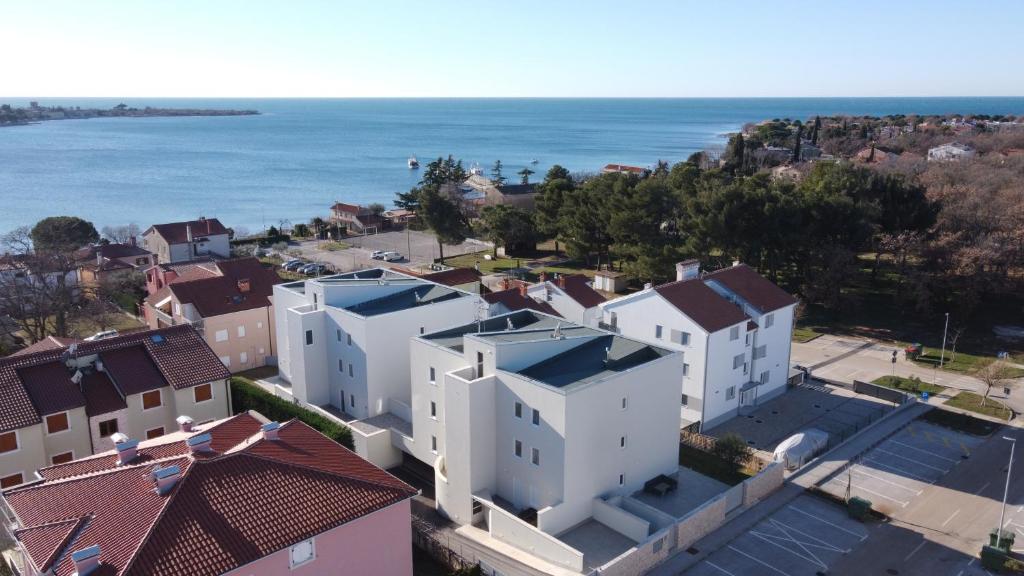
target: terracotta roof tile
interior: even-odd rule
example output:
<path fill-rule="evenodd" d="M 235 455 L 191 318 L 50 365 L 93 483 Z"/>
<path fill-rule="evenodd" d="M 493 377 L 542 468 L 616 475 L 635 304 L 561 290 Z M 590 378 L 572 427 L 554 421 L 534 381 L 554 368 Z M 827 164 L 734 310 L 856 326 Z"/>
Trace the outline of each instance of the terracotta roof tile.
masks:
<path fill-rule="evenodd" d="M 41 525 L 15 531 L 16 538 L 22 542 L 30 556 L 35 560 L 39 569 L 45 572 L 56 559 L 58 555 L 64 548 L 80 527 L 87 521 L 87 517 L 79 517 Z"/>
<path fill-rule="evenodd" d="M 692 279 L 669 283 L 653 288 L 661 296 L 708 332 L 713 333 L 726 327 L 735 325 L 749 318 L 738 305 L 732 304 L 698 279 Z"/>
<path fill-rule="evenodd" d="M 18 370 L 17 374 L 32 400 L 39 414 L 44 415 L 65 411 L 74 408 L 85 406 L 85 398 L 78 385 L 71 380 L 73 373 L 61 362 L 52 362 L 45 364 L 30 366 Z"/>
<path fill-rule="evenodd" d="M 562 317 L 555 309 L 545 302 L 539 302 L 527 296 L 523 296 L 519 288 L 512 288 L 483 295 L 483 299 L 490 304 L 501 304 L 511 312 L 526 309 L 537 311 L 552 315 L 558 317 Z"/>
<path fill-rule="evenodd" d="M 216 262 L 216 266 L 221 275 L 202 278 L 178 277 L 166 286 L 182 304 L 192 304 L 202 318 L 208 318 L 225 314 L 270 306 L 274 285 L 283 282 L 275 271 L 263 267 L 259 260 L 250 257 Z M 159 299 L 153 299 L 150 303 L 157 303 Z M 249 290 L 243 291 L 242 286 L 247 286 Z"/>
<path fill-rule="evenodd" d="M 476 270 L 469 268 L 453 268 L 453 269 L 427 274 L 422 276 L 423 279 L 449 286 L 454 286 L 472 283 L 480 280 L 481 274 Z"/>
<path fill-rule="evenodd" d="M 192 234 L 194 238 L 215 235 L 227 234 L 227 229 L 214 217 L 205 219 L 153 225 L 149 230 L 154 230 L 170 244 L 178 244 L 187 242 L 188 227 L 191 227 Z"/>
<path fill-rule="evenodd" d="M 72 343 L 78 342 L 78 340 L 71 338 L 61 338 L 53 336 L 49 336 L 41 340 L 11 354 L 11 356 L 21 356 L 37 352 L 56 349 L 65 348 Z"/>
<path fill-rule="evenodd" d="M 84 376 L 81 383 L 85 402 L 86 414 L 90 417 L 123 409 L 128 407 L 124 399 L 106 374 L 98 372 L 93 372 Z"/>
<path fill-rule="evenodd" d="M 706 276 L 704 280 L 712 280 L 718 282 L 763 313 L 770 312 L 797 303 L 797 299 L 770 281 L 759 274 L 752 268 L 745 264 L 741 264 L 716 271 Z"/>
<path fill-rule="evenodd" d="M 585 276 L 581 274 L 575 274 L 571 275 L 563 275 L 559 277 L 556 283 L 568 296 L 585 308 L 593 308 L 603 303 L 607 300 L 593 289 L 589 284 L 589 279 Z"/>
<path fill-rule="evenodd" d="M 164 387 L 169 385 L 142 345 L 137 345 L 114 350 L 100 354 L 101 359 L 107 372 L 126 396 Z"/>

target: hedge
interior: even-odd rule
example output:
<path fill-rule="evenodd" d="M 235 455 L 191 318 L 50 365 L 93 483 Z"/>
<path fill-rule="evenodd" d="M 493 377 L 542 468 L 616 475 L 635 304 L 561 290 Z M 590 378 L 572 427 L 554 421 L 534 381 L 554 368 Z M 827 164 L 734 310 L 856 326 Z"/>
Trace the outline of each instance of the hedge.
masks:
<path fill-rule="evenodd" d="M 337 442 L 354 451 L 354 446 L 351 433 L 348 427 L 337 423 L 328 418 L 271 394 L 242 378 L 231 377 L 231 392 L 232 406 L 236 413 L 253 410 L 272 420 L 283 422 L 293 418 L 297 418 Z"/>

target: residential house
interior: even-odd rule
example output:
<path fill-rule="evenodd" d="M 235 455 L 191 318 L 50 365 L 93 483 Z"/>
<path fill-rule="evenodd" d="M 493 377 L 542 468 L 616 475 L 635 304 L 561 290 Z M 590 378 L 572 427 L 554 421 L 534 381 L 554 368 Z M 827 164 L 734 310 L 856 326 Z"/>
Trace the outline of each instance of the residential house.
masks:
<path fill-rule="evenodd" d="M 650 173 L 649 169 L 644 167 L 616 164 L 607 164 L 602 168 L 601 172 L 606 174 L 611 173 L 631 174 L 643 177 Z"/>
<path fill-rule="evenodd" d="M 798 167 L 787 164 L 772 167 L 770 172 L 772 181 L 782 181 L 794 183 L 798 183 L 803 177 L 803 172 Z"/>
<path fill-rule="evenodd" d="M 307 404 L 344 412 L 348 417 L 361 419 L 390 414 L 409 422 L 409 338 L 457 323 L 464 323 L 486 314 L 486 308 L 478 295 L 391 270 L 379 268 L 275 285 L 273 291 L 280 377 L 286 384 L 279 389 L 279 395 Z"/>
<path fill-rule="evenodd" d="M 681 395 L 680 415 L 684 426 L 699 422 L 701 429 L 709 429 L 737 415 L 741 409 L 754 406 L 785 391 L 789 376 L 791 344 L 796 299 L 746 265 L 740 264 L 707 274 L 701 274 L 699 261 L 691 260 L 677 264 L 677 281 L 643 290 L 602 304 L 601 326 L 623 335 L 683 352 L 684 376 L 678 384 Z"/>
<path fill-rule="evenodd" d="M 174 429 L 176 417 L 186 413 L 200 423 L 230 415 L 228 372 L 192 326 L 182 325 L 151 331 L 138 332 L 91 342 L 69 343 L 65 348 L 58 340 L 52 348 L 0 358 L 0 487 L 6 488 L 32 481 L 36 470 L 113 448 L 112 434 L 123 433 L 135 438 L 154 438 Z"/>
<path fill-rule="evenodd" d="M 273 309 L 273 285 L 283 282 L 274 270 L 265 268 L 257 258 L 243 258 L 195 263 L 159 265 L 150 269 L 147 286 L 151 292 L 144 302 L 145 317 L 150 328 L 183 324 L 194 325 L 220 360 L 234 373 L 263 366 L 276 355 L 275 319 Z"/>
<path fill-rule="evenodd" d="M 367 207 L 337 202 L 331 206 L 331 212 L 330 221 L 344 226 L 350 231 L 354 233 L 373 233 L 383 226 L 385 221 L 382 215 L 375 213 Z"/>
<path fill-rule="evenodd" d="M 558 315 L 574 323 L 586 326 L 595 326 L 601 317 L 600 305 L 607 300 L 591 286 L 591 280 L 581 274 L 556 274 L 553 280 L 548 278 L 545 273 L 541 273 L 538 283 L 530 285 L 527 289 L 527 296 L 548 304 L 557 311 Z"/>
<path fill-rule="evenodd" d="M 928 149 L 927 161 L 958 161 L 972 158 L 976 156 L 976 150 L 970 146 L 956 142 L 952 142 Z"/>
<path fill-rule="evenodd" d="M 296 419 L 285 423 L 270 422 L 254 411 L 197 426 L 183 417 L 180 430 L 153 440 L 122 439 L 112 451 L 40 469 L 41 480 L 3 493 L 4 535 L 10 544 L 4 555 L 17 574 L 28 576 L 54 575 L 203 576 L 226 574 L 272 576 L 344 573 L 401 576 L 412 575 L 410 500 L 417 491 Z"/>
<path fill-rule="evenodd" d="M 481 275 L 479 271 L 469 268 L 449 268 L 451 269 L 434 272 L 420 276 L 422 278 L 426 280 L 461 290 L 478 294 L 481 292 Z"/>
<path fill-rule="evenodd" d="M 462 197 L 462 203 L 472 205 L 479 209 L 484 206 L 507 205 L 530 211 L 534 210 L 537 191 L 537 184 L 508 184 L 496 185 L 488 178 L 480 174 L 472 174 L 458 189 Z"/>
<path fill-rule="evenodd" d="M 390 224 L 391 227 L 398 228 L 403 228 L 406 226 L 416 218 L 415 212 L 404 209 L 393 209 L 385 211 L 382 215 L 386 222 Z"/>
<path fill-rule="evenodd" d="M 76 257 L 81 263 L 79 267 L 79 277 L 82 285 L 96 285 L 108 279 L 138 271 L 145 271 L 156 263 L 156 257 L 145 249 L 137 245 L 133 237 L 128 243 L 97 244 L 80 249 L 76 253 Z"/>
<path fill-rule="evenodd" d="M 593 284 L 594 289 L 609 293 L 619 293 L 625 290 L 628 284 L 628 276 L 622 272 L 606 270 L 600 270 L 595 273 Z"/>
<path fill-rule="evenodd" d="M 528 295 L 529 283 L 504 279 L 502 285 L 502 289 L 485 294 L 483 298 L 489 308 L 488 316 L 496 316 L 520 310 L 532 310 L 555 316 L 559 316 L 558 312 L 547 302 L 543 300 L 538 300 Z"/>
<path fill-rule="evenodd" d="M 156 255 L 157 261 L 162 263 L 197 260 L 205 257 L 222 258 L 230 257 L 229 231 L 215 218 L 201 217 L 197 220 L 154 225 L 142 233 L 142 247 L 151 253 Z"/>

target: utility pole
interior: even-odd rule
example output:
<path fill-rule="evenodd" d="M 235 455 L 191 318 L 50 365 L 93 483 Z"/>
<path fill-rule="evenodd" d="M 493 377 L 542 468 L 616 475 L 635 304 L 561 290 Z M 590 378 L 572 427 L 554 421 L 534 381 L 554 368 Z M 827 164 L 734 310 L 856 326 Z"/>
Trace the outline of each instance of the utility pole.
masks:
<path fill-rule="evenodd" d="M 945 324 L 943 336 L 942 346 L 942 350 L 940 358 L 940 363 L 939 367 L 942 368 L 944 365 L 944 354 L 948 329 L 949 315 L 948 311 L 945 314 Z"/>
<path fill-rule="evenodd" d="M 1011 442 L 1011 449 L 1004 492 L 1004 496 L 1002 504 L 999 523 L 997 533 L 998 535 L 996 543 L 999 547 L 1002 543 L 1003 537 L 1004 521 L 1006 504 L 1012 471 L 1016 438 L 1005 436 L 1003 436 L 1003 439 Z"/>

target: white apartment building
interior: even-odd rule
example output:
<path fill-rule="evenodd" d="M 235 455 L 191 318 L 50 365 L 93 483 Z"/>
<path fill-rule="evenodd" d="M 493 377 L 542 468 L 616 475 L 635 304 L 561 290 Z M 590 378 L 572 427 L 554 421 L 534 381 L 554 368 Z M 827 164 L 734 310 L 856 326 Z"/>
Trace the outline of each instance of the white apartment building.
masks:
<path fill-rule="evenodd" d="M 675 407 L 683 367 L 682 354 L 531 310 L 520 311 L 413 338 L 410 353 L 412 390 L 413 442 L 404 445 L 417 459 L 433 465 L 438 510 L 459 525 L 478 522 L 496 506 L 515 515 L 527 509 L 536 510 L 536 532 L 556 536 L 592 517 L 595 498 L 630 494 L 642 488 L 645 482 L 659 475 L 675 473 L 678 466 L 678 413 Z"/>
<path fill-rule="evenodd" d="M 683 352 L 680 417 L 684 426 L 699 422 L 701 430 L 707 430 L 737 415 L 743 407 L 754 406 L 785 391 L 789 376 L 792 332 L 796 299 L 746 265 L 740 264 L 711 273 L 701 274 L 699 261 L 691 260 L 677 264 L 677 281 L 609 301 L 602 305 L 601 326 L 620 334 Z"/>
<path fill-rule="evenodd" d="M 332 407 L 357 420 L 391 413 L 409 422 L 409 340 L 413 337 L 486 315 L 486 307 L 477 295 L 385 269 L 370 269 L 361 271 L 275 285 L 273 291 L 279 373 L 285 385 L 284 393 L 304 403 L 322 407 Z"/>

